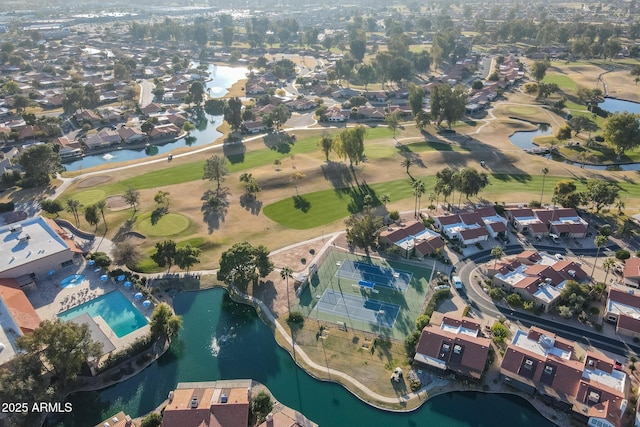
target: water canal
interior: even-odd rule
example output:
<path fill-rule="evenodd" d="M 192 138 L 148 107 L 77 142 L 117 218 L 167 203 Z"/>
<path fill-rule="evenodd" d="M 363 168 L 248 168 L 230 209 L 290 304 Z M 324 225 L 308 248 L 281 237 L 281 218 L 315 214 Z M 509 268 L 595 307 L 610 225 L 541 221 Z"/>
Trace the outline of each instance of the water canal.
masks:
<path fill-rule="evenodd" d="M 205 114 L 198 127 L 190 133 L 190 138 L 182 138 L 176 141 L 161 145 L 155 145 L 147 149 L 140 147 L 136 149 L 124 149 L 92 155 L 88 155 L 82 158 L 64 165 L 67 171 L 81 170 L 107 163 L 114 163 L 139 159 L 160 154 L 165 154 L 178 148 L 200 146 L 212 143 L 223 134 L 216 129 L 223 123 L 223 116 L 210 116 Z M 205 83 L 205 88 L 208 94 L 213 97 L 222 97 L 227 93 L 227 89 L 238 81 L 246 77 L 247 69 L 235 67 L 209 65 L 208 70 L 210 80 Z"/>
<path fill-rule="evenodd" d="M 49 421 L 49 425 L 70 427 L 93 425 L 121 410 L 135 418 L 159 406 L 179 381 L 206 381 L 219 379 L 252 378 L 266 385 L 280 402 L 304 413 L 310 419 L 324 427 L 359 426 L 419 426 L 434 425 L 452 427 L 512 426 L 529 427 L 550 427 L 554 425 L 543 417 L 524 399 L 509 395 L 493 395 L 475 392 L 450 393 L 433 398 L 416 411 L 409 413 L 394 413 L 378 410 L 360 401 L 340 385 L 316 380 L 295 365 L 290 355 L 278 346 L 271 331 L 258 317 L 252 307 L 233 302 L 221 288 L 178 295 L 174 301 L 175 311 L 184 318 L 184 328 L 167 353 L 155 363 L 131 379 L 99 392 L 81 393 L 70 397 L 74 410 L 67 418 Z"/>

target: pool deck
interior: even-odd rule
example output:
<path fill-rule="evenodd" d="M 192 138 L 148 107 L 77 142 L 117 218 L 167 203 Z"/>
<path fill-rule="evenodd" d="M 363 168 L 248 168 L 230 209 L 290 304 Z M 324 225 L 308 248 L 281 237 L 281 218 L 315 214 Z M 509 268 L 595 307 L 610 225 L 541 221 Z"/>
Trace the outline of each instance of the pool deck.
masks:
<path fill-rule="evenodd" d="M 153 310 L 153 306 L 146 308 L 142 306 L 142 301 L 134 298 L 135 291 L 126 288 L 110 278 L 106 281 L 101 281 L 100 276 L 104 274 L 103 270 L 96 271 L 96 266 L 73 266 L 52 276 L 38 282 L 36 288 L 26 293 L 27 297 L 42 320 L 55 320 L 58 314 L 117 289 L 126 296 L 129 300 L 148 320 Z M 147 325 L 121 338 L 117 337 L 100 316 L 93 318 L 118 351 L 128 346 L 137 339 L 147 334 L 150 327 Z M 64 288 L 60 284 L 61 280 L 75 274 L 83 274 L 86 278 L 76 286 Z"/>

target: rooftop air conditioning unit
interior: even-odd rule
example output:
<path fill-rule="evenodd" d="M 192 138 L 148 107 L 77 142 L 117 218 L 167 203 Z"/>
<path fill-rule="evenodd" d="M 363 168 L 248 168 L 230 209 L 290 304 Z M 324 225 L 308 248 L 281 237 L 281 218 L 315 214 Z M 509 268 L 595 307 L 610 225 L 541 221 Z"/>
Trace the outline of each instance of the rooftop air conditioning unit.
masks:
<path fill-rule="evenodd" d="M 576 275 L 576 271 L 574 270 L 569 270 L 568 273 L 571 277 L 575 277 Z"/>
<path fill-rule="evenodd" d="M 228 399 L 228 396 L 226 394 L 222 394 L 221 397 L 221 403 L 227 403 Z"/>
<path fill-rule="evenodd" d="M 190 407 L 193 408 L 197 408 L 198 406 L 198 399 L 197 397 L 193 397 L 191 400 Z"/>

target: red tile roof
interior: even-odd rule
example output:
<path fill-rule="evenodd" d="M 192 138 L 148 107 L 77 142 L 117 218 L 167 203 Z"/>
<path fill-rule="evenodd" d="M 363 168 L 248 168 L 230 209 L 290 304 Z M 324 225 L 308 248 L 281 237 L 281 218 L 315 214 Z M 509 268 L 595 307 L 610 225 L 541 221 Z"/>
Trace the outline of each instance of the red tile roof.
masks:
<path fill-rule="evenodd" d="M 633 257 L 626 260 L 625 265 L 623 272 L 623 277 L 630 279 L 640 279 L 640 258 L 637 257 Z"/>
<path fill-rule="evenodd" d="M 11 315 L 23 333 L 30 333 L 40 325 L 41 321 L 39 316 L 20 287 L 17 281 L 13 279 L 0 279 L 0 296 Z"/>

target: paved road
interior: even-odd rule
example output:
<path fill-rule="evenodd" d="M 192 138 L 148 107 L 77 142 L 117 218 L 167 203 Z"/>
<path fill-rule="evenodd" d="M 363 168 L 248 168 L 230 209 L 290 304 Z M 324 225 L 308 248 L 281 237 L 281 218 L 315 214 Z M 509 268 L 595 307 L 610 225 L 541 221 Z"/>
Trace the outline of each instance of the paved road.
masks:
<path fill-rule="evenodd" d="M 140 107 L 144 107 L 150 104 L 153 100 L 154 96 L 152 92 L 154 88 L 154 84 L 148 80 L 144 80 L 140 82 L 140 97 L 139 101 Z"/>

